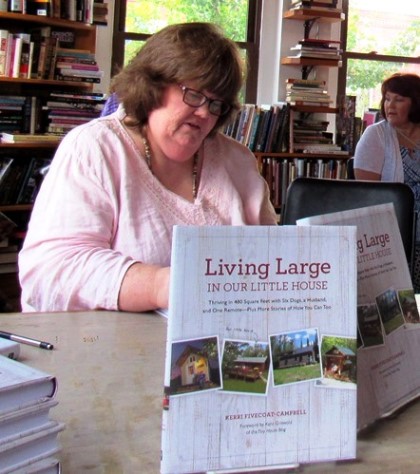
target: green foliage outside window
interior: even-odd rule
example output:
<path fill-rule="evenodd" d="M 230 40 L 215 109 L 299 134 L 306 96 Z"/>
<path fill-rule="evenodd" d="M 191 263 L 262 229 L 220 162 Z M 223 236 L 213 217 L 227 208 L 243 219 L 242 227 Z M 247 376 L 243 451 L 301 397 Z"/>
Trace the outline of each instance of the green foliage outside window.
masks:
<path fill-rule="evenodd" d="M 415 57 L 419 55 L 420 49 L 420 19 L 416 18 L 396 36 L 386 43 L 383 38 L 379 38 L 367 27 L 363 27 L 363 19 L 357 10 L 350 9 L 348 27 L 346 50 L 351 52 L 366 53 L 376 52 L 382 55 L 406 57 Z M 365 59 L 348 59 L 346 85 L 346 94 L 357 96 L 357 116 L 363 117 L 363 112 L 369 108 L 379 108 L 380 98 L 380 86 L 384 79 L 396 72 L 411 70 L 414 65 L 403 61 L 399 62 L 377 61 Z M 378 51 L 380 44 L 384 46 Z M 420 70 L 417 65 L 417 73 Z"/>
<path fill-rule="evenodd" d="M 146 0 L 142 1 L 127 1 L 127 9 L 125 31 L 129 33 L 135 33 L 152 34 L 170 24 L 185 22 L 202 21 L 215 23 L 220 26 L 228 37 L 238 42 L 245 42 L 247 38 L 248 4 L 248 0 Z M 130 40 L 125 42 L 125 62 L 126 64 L 141 46 L 141 41 Z"/>

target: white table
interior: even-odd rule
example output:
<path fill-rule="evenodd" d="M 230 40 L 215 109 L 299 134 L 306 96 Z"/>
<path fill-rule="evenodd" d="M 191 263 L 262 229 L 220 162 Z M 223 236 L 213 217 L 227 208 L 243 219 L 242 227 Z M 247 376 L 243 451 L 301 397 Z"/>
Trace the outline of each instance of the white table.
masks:
<path fill-rule="evenodd" d="M 21 346 L 21 361 L 57 376 L 59 385 L 58 395 L 59 405 L 50 412 L 53 418 L 66 424 L 66 429 L 59 435 L 62 446 L 61 455 L 63 474 L 97 473 L 116 474 L 159 473 L 161 419 L 166 328 L 166 319 L 153 313 L 136 314 L 112 312 L 78 312 L 74 313 L 0 314 L 0 329 L 53 343 L 56 349 L 49 351 L 25 345 Z M 307 465 L 300 468 L 301 473 L 400 473 L 407 474 L 420 472 L 420 401 L 416 400 L 391 419 L 382 420 L 358 436 L 358 461 Z"/>

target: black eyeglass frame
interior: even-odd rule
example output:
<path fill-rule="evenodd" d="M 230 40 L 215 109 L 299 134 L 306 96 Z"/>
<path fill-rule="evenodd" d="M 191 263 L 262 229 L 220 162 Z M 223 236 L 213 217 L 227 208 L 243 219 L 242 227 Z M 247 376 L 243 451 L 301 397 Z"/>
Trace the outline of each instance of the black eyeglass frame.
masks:
<path fill-rule="evenodd" d="M 211 114 L 219 117 L 228 114 L 231 109 L 231 105 L 221 100 L 217 99 L 211 99 L 201 92 L 192 88 L 179 84 L 179 86 L 183 93 L 183 102 L 191 107 L 198 108 L 208 103 L 208 109 Z M 200 103 L 190 102 L 188 100 L 188 95 L 189 91 L 195 94 L 197 99 L 201 98 Z M 213 105 L 217 107 L 214 109 Z"/>

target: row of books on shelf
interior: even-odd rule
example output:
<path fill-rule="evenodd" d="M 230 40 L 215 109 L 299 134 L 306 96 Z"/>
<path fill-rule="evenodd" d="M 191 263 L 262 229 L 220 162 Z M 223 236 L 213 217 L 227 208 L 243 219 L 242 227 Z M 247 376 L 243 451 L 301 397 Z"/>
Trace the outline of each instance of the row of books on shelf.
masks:
<path fill-rule="evenodd" d="M 49 26 L 43 27 L 36 27 L 24 32 L 14 32 L 4 29 L 0 29 L 0 76 L 25 79 L 40 79 L 63 80 L 77 82 L 100 83 L 104 73 L 99 68 L 95 58 L 95 54 L 85 49 L 74 49 L 74 32 L 68 31 L 55 30 Z"/>
<path fill-rule="evenodd" d="M 292 78 L 286 79 L 286 102 L 294 106 L 299 106 L 330 107 L 333 102 L 326 87 L 326 82 L 321 80 L 298 79 Z"/>
<path fill-rule="evenodd" d="M 4 157 L 0 158 L 0 205 L 30 204 L 33 203 L 38 192 L 39 188 L 53 158 L 35 156 L 31 158 L 26 156 L 15 157 Z"/>
<path fill-rule="evenodd" d="M 65 424 L 53 419 L 50 410 L 57 406 L 58 402 L 56 398 L 57 380 L 55 376 L 31 367 L 15 359 L 19 357 L 20 349 L 19 344 L 0 338 L 0 371 L 2 375 L 0 379 L 0 473 L 14 474 L 23 473 L 57 473 L 61 471 L 58 456 L 61 447 L 58 436 L 65 428 Z M 14 345 L 13 350 L 9 346 Z"/>
<path fill-rule="evenodd" d="M 87 122 L 99 116 L 106 101 L 106 95 L 101 93 L 85 92 L 58 92 L 48 93 L 45 97 L 31 96 L 0 95 L 0 124 L 1 142 L 6 143 L 11 143 L 27 141 L 37 142 L 46 141 L 57 143 L 63 135 L 76 126 Z"/>
<path fill-rule="evenodd" d="M 244 104 L 237 114 L 233 121 L 225 127 L 224 133 L 248 147 L 254 152 L 282 152 L 288 149 L 288 135 L 289 105 L 285 102 L 280 102 L 276 104 L 268 105 Z"/>
<path fill-rule="evenodd" d="M 280 159 L 268 156 L 261 159 L 260 164 L 260 170 L 262 175 L 268 183 L 271 201 L 277 209 L 281 209 L 285 202 L 287 189 L 290 183 L 295 179 L 299 177 L 307 177 L 337 179 L 346 179 L 347 173 L 346 160 L 334 159 L 312 159 L 308 158 Z"/>
<path fill-rule="evenodd" d="M 81 22 L 89 24 L 107 24 L 108 7 L 108 3 L 101 0 L 9 0 L 11 1 L 2 0 L 0 3 L 0 11 L 5 11 L 24 14 L 43 16 Z"/>

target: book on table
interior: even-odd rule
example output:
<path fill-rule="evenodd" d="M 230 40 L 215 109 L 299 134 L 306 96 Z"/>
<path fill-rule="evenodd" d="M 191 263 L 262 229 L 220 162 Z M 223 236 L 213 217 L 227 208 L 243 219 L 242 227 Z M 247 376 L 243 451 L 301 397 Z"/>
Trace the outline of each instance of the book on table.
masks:
<path fill-rule="evenodd" d="M 175 226 L 173 237 L 162 429 L 162 473 L 185 473 L 226 470 L 274 469 L 304 463 L 356 458 L 356 359 L 357 337 L 356 286 L 356 227 L 240 226 Z"/>
<path fill-rule="evenodd" d="M 17 436 L 1 442 L 0 447 L 0 474 L 24 473 L 28 472 L 28 468 L 35 463 L 44 460 L 48 460 L 55 457 L 60 450 L 58 435 L 64 428 L 64 424 L 56 421 L 51 421 L 42 428 L 31 433 L 21 436 Z"/>
<path fill-rule="evenodd" d="M 20 409 L 46 399 L 51 399 L 56 395 L 57 383 L 56 377 L 15 360 L 0 355 L 0 413 L 4 413 L 10 411 Z"/>
<path fill-rule="evenodd" d="M 39 370 L 0 354 L 0 474 L 30 473 L 41 472 L 50 473 L 59 472 L 59 464 L 55 458 L 60 448 L 58 435 L 66 426 L 61 422 L 51 419 L 49 411 L 59 403 L 56 398 L 57 382 L 55 377 Z"/>
<path fill-rule="evenodd" d="M 415 353 L 420 344 L 420 319 L 406 256 L 393 204 L 389 203 L 352 210 L 305 218 L 298 221 L 298 225 L 346 225 L 357 226 L 357 250 L 358 294 L 357 302 L 358 324 L 358 348 L 357 352 L 358 388 L 358 429 L 362 429 L 381 417 L 387 416 L 420 395 L 420 370 Z"/>

